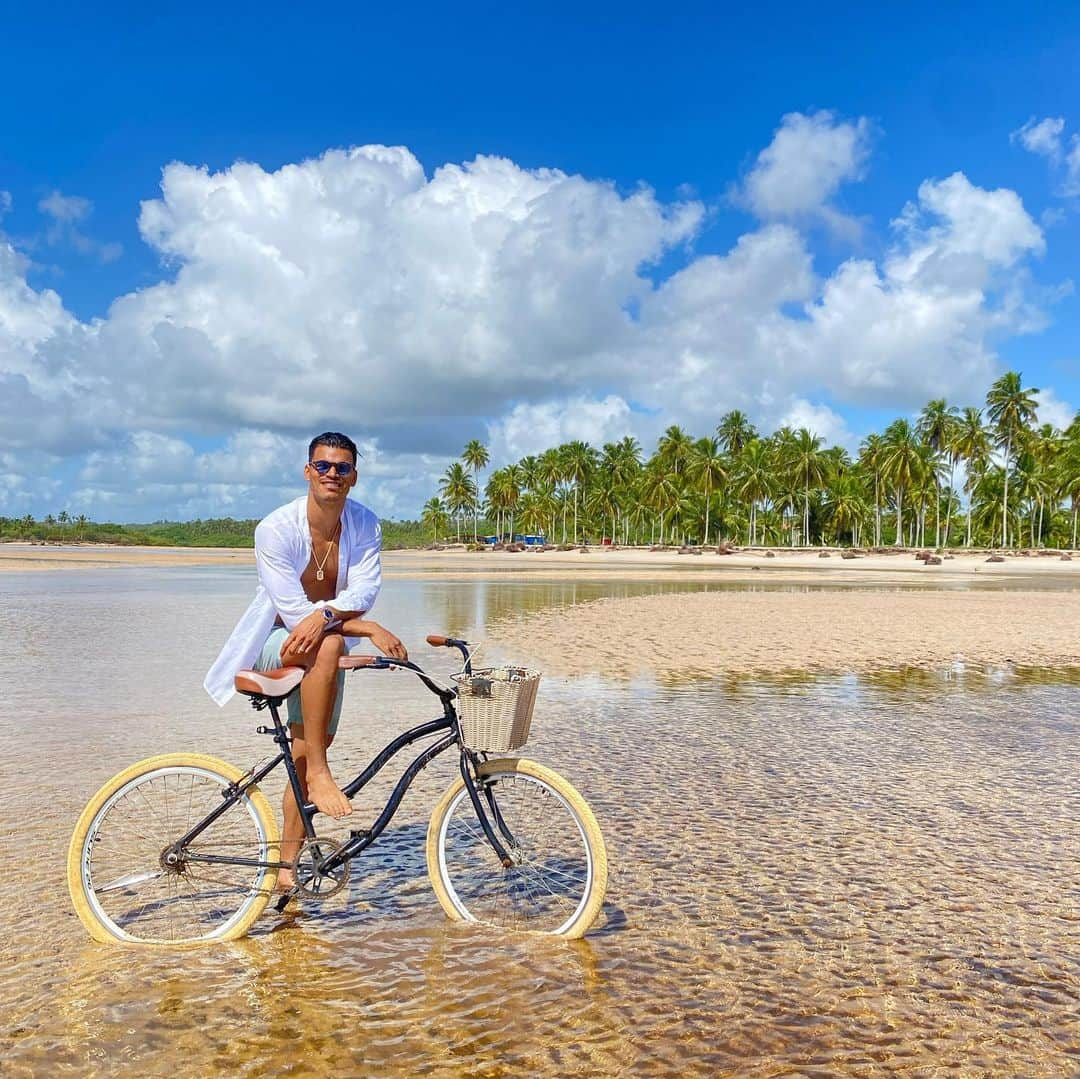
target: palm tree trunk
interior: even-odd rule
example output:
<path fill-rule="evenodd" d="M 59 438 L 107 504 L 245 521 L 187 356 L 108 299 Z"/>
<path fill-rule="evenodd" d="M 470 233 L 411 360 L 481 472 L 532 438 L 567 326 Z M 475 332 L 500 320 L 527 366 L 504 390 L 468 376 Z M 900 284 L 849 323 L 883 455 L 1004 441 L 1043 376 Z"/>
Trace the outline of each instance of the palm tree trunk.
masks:
<path fill-rule="evenodd" d="M 896 524 L 896 536 L 894 546 L 898 547 L 903 546 L 902 507 L 902 488 L 898 487 L 896 493 L 897 497 Z"/>
<path fill-rule="evenodd" d="M 874 475 L 875 483 L 875 546 L 881 546 L 881 511 L 880 488 L 880 475 L 876 470 Z"/>
<path fill-rule="evenodd" d="M 1007 441 L 1004 468 L 1004 487 L 1002 521 L 1002 547 L 1008 546 L 1007 522 L 1008 489 L 1009 473 L 1009 461 L 1011 454 L 1011 432 Z"/>

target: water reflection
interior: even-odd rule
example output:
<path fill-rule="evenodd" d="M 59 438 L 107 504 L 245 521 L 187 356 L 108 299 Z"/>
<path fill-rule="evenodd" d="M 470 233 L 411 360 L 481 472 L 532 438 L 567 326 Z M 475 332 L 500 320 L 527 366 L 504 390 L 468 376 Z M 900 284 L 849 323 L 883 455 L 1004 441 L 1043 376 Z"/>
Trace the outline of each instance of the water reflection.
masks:
<path fill-rule="evenodd" d="M 247 941 L 178 953 L 91 946 L 68 905 L 61 869 L 72 822 L 91 791 L 130 759 L 172 749 L 200 749 L 246 766 L 270 748 L 252 730 L 259 719 L 239 701 L 220 712 L 202 702 L 201 675 L 249 593 L 246 575 L 212 571 L 68 575 L 65 586 L 0 578 L 0 657 L 11 674 L 0 718 L 9 759 L 0 795 L 0 820 L 12 870 L 0 877 L 0 955 L 5 1005 L 0 1051 L 13 1074 L 171 1074 L 358 1074 L 932 1075 L 1074 1075 L 1074 1017 L 1080 990 L 1080 739 L 1075 704 L 1080 672 L 897 672 L 866 678 L 604 683 L 600 678 L 546 680 L 528 752 L 566 774 L 591 801 L 604 829 L 612 869 L 601 923 L 583 943 L 498 935 L 447 922 L 430 893 L 423 851 L 428 812 L 455 772 L 443 758 L 422 773 L 385 836 L 356 864 L 348 887 L 321 906 L 262 918 Z M 602 582 L 406 581 L 386 589 L 379 615 L 415 643 L 433 629 L 464 633 L 519 611 L 612 593 Z M 357 672 L 351 679 L 334 766 L 355 773 L 396 730 L 431 715 L 434 705 L 412 679 L 388 672 Z M 371 823 L 395 777 L 387 774 L 356 800 L 356 827 Z M 35 628 L 39 618 L 81 642 L 77 663 Z M 415 644 L 423 663 L 448 672 L 449 656 Z M 622 595 L 660 588 L 650 582 L 622 582 Z"/>

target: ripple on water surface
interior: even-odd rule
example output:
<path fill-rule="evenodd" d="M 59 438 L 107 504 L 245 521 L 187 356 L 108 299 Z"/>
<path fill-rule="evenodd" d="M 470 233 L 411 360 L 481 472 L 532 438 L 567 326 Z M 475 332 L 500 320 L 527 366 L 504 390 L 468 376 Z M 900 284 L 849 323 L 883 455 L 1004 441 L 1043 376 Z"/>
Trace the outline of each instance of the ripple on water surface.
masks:
<path fill-rule="evenodd" d="M 52 714 L 31 739 L 13 737 L 23 719 L 0 715 L 14 761 L 0 804 L 9 870 L 0 880 L 0 959 L 6 1003 L 0 1050 L 11 1073 L 110 1073 L 125 1065 L 144 1074 L 201 1075 L 219 1068 L 243 1074 L 345 1074 L 935 1075 L 1075 1075 L 1080 1055 L 1076 1019 L 1080 985 L 1080 798 L 1075 685 L 1003 677 L 946 681 L 938 677 L 764 684 L 546 682 L 529 753 L 563 772 L 590 799 L 604 828 L 612 871 L 600 925 L 581 943 L 493 935 L 446 922 L 426 882 L 423 848 L 427 812 L 454 772 L 446 759 L 421 774 L 387 836 L 358 864 L 347 889 L 320 907 L 282 918 L 268 912 L 244 942 L 180 953 L 102 947 L 88 943 L 63 891 L 61 863 L 73 818 L 98 782 L 150 748 L 202 749 L 247 764 L 267 747 L 251 732 L 255 717 L 241 709 L 202 713 L 181 725 L 170 694 L 155 710 L 136 695 L 77 722 Z M 428 716 L 429 705 L 402 676 L 363 674 L 363 691 L 350 694 L 338 751 L 339 774 L 359 765 L 398 728 Z M 386 789 L 357 799 L 358 823 L 368 823 Z M 206 649 L 193 640 L 193 666 L 200 670 Z"/>

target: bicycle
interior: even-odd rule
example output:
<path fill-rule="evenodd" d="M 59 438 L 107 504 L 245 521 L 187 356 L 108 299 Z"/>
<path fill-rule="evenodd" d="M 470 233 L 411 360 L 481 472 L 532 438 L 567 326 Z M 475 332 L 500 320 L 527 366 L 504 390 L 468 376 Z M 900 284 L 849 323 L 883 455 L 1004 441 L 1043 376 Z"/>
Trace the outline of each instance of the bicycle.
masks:
<path fill-rule="evenodd" d="M 577 938 L 598 918 L 606 889 L 608 857 L 594 812 L 571 784 L 549 768 L 524 758 L 498 756 L 467 744 L 456 703 L 460 689 L 439 687 L 416 663 L 379 656 L 344 656 L 339 663 L 347 670 L 400 668 L 411 671 L 442 702 L 443 716 L 409 729 L 390 741 L 342 791 L 351 799 L 407 745 L 438 735 L 405 769 L 376 820 L 366 829 L 353 830 L 345 843 L 316 835 L 314 804 L 304 800 L 279 707 L 306 675 L 303 668 L 239 672 L 235 684 L 257 711 L 268 710 L 274 726 L 258 726 L 257 733 L 272 736 L 279 750 L 273 759 L 244 771 L 215 757 L 190 753 L 165 754 L 140 761 L 111 778 L 91 799 L 76 824 L 68 851 L 67 878 L 76 913 L 95 941 L 179 945 L 243 937 L 276 894 L 278 911 L 294 898 L 317 900 L 336 894 L 348 883 L 351 863 L 383 833 L 417 774 L 443 752 L 458 748 L 460 773 L 433 809 L 426 838 L 426 867 L 437 901 L 450 919 Z M 294 859 L 281 861 L 278 819 L 257 784 L 283 763 L 302 815 L 305 837 Z M 469 643 L 433 634 L 428 644 L 460 650 L 464 663 L 456 679 L 474 683 Z M 292 868 L 296 885 L 283 895 L 274 891 L 279 870 Z"/>

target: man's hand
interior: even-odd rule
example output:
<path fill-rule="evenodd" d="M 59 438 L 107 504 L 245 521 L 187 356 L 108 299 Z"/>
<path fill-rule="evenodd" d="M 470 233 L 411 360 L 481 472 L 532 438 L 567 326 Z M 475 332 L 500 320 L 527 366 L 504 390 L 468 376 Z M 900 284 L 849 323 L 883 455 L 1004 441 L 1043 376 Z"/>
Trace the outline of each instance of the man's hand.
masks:
<path fill-rule="evenodd" d="M 377 623 L 368 622 L 372 628 L 370 639 L 375 646 L 388 657 L 401 660 L 408 660 L 408 654 L 406 648 L 398 637 Z"/>
<path fill-rule="evenodd" d="M 281 649 L 282 656 L 290 651 L 293 655 L 306 656 L 311 654 L 324 636 L 326 620 L 320 608 L 299 622 L 287 638 Z"/>

